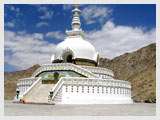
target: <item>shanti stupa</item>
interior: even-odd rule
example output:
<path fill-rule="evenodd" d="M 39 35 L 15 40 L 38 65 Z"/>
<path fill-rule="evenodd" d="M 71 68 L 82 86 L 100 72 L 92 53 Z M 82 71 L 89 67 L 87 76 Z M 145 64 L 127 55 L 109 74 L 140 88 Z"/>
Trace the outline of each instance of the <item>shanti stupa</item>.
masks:
<path fill-rule="evenodd" d="M 95 49 L 93 45 L 84 39 L 85 37 L 83 30 L 81 28 L 81 24 L 79 16 L 81 12 L 76 4 L 75 10 L 72 10 L 73 15 L 72 26 L 72 30 L 66 31 L 67 36 L 64 41 L 57 45 L 54 53 L 51 58 L 51 64 L 46 64 L 39 68 L 34 72 L 30 78 L 18 79 L 16 95 L 14 98 L 14 101 L 19 101 L 23 100 L 26 103 L 32 103 L 65 104 L 121 104 L 132 103 L 131 94 L 131 84 L 128 82 L 120 80 L 114 80 L 114 74 L 111 70 L 101 67 L 97 67 L 99 63 L 99 53 Z"/>

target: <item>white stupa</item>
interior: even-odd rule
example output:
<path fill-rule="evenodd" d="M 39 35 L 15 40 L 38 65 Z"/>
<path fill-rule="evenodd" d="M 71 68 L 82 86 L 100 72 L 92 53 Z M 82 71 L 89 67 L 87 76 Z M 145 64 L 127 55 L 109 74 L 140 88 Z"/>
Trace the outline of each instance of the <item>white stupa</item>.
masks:
<path fill-rule="evenodd" d="M 57 45 L 54 53 L 51 58 L 51 64 L 47 64 L 43 66 L 36 70 L 30 78 L 19 79 L 17 85 L 17 90 L 16 92 L 17 94 L 14 99 L 16 101 L 24 100 L 27 103 L 47 103 L 52 104 L 50 103 L 59 104 L 121 104 L 132 103 L 131 94 L 131 85 L 129 82 L 120 80 L 115 80 L 113 72 L 110 70 L 105 68 L 97 67 L 99 63 L 99 53 L 95 51 L 95 47 L 92 44 L 85 40 L 85 36 L 83 30 L 81 29 L 81 25 L 79 17 L 81 12 L 76 4 L 75 10 L 72 10 L 73 15 L 72 26 L 72 30 L 66 30 L 67 37 L 64 41 Z"/>

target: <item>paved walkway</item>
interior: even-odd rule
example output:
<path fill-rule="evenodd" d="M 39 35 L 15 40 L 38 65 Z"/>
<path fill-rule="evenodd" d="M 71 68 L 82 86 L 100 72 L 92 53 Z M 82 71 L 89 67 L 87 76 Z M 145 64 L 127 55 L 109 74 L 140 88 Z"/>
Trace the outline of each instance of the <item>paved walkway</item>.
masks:
<path fill-rule="evenodd" d="M 101 105 L 103 104 L 97 105 L 56 105 L 44 105 L 30 104 L 26 104 L 12 103 L 12 101 L 5 100 L 4 105 L 4 115 L 7 116 L 155 116 L 156 114 L 156 104 L 139 103 L 129 104 L 109 104 Z"/>

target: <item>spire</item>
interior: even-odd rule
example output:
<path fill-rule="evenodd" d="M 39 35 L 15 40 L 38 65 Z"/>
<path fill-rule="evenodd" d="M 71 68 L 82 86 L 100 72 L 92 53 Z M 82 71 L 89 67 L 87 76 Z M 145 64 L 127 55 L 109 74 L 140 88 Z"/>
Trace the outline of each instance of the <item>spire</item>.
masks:
<path fill-rule="evenodd" d="M 76 8 L 78 9 L 78 4 L 76 4 L 75 7 Z"/>
<path fill-rule="evenodd" d="M 69 30 L 66 30 L 66 34 L 69 36 L 80 36 L 84 37 L 84 33 L 80 27 L 81 27 L 80 18 L 79 19 L 81 12 L 78 8 L 78 5 L 75 5 L 75 9 L 73 10 L 72 11 L 73 17 L 72 22 L 71 26 L 72 24 L 72 30 L 68 31 Z"/>
<path fill-rule="evenodd" d="M 72 23 L 72 27 L 73 31 L 75 29 L 80 29 L 81 23 L 80 22 L 80 18 L 79 17 L 81 12 L 78 8 L 78 5 L 75 5 L 75 9 L 73 10 L 72 11 L 73 16 Z"/>

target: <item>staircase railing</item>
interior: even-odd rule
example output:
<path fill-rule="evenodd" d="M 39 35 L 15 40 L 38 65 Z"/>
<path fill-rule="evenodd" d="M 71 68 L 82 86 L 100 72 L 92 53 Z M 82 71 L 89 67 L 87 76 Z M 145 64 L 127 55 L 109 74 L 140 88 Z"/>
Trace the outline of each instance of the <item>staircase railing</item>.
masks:
<path fill-rule="evenodd" d="M 62 86 L 63 85 L 63 81 L 64 77 L 61 77 L 57 83 L 51 90 L 53 93 L 53 97 L 52 95 L 51 101 L 53 101 L 56 95 Z"/>
<path fill-rule="evenodd" d="M 105 68 L 99 67 L 89 66 L 79 65 L 80 67 L 90 71 L 93 73 L 97 73 L 106 74 L 110 76 L 114 77 L 114 74 L 112 70 Z"/>
<path fill-rule="evenodd" d="M 38 77 L 36 81 L 24 92 L 23 96 L 24 100 L 26 98 L 34 92 L 36 88 L 37 89 L 39 87 L 42 81 L 42 78 L 40 77 Z"/>
<path fill-rule="evenodd" d="M 78 69 L 83 71 L 84 72 L 88 73 L 90 76 L 90 78 L 95 78 L 99 78 L 99 77 L 90 71 L 87 70 L 79 66 L 73 64 L 69 64 L 77 68 Z M 92 77 L 92 76 L 93 76 L 94 77 Z"/>

